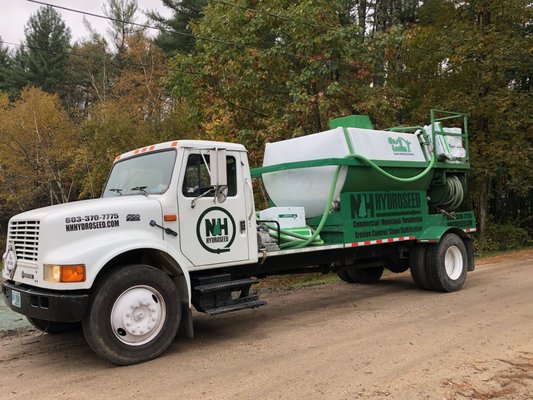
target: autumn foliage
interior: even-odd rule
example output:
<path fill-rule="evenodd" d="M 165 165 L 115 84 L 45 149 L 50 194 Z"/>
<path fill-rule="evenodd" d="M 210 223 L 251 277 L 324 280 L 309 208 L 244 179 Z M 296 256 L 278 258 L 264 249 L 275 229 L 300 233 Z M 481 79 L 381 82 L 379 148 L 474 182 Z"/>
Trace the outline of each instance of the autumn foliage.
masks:
<path fill-rule="evenodd" d="M 253 165 L 260 165 L 265 142 L 327 130 L 329 119 L 350 114 L 368 114 L 379 129 L 394 125 L 427 123 L 430 107 L 469 113 L 472 168 L 468 202 L 477 212 L 482 235 L 490 234 L 486 243 L 494 243 L 500 225 L 524 242 L 533 234 L 533 151 L 531 84 L 533 71 L 532 8 L 526 0 L 416 1 L 406 0 L 272 1 L 181 1 L 164 3 L 176 7 L 174 19 L 167 20 L 153 13 L 154 23 L 167 29 L 153 40 L 143 31 L 114 22 L 111 42 L 95 31 L 88 39 L 70 45 L 69 31 L 49 8 L 31 20 L 28 42 L 60 51 L 52 61 L 55 52 L 19 51 L 20 55 L 0 45 L 0 151 L 0 236 L 4 235 L 8 217 L 24 210 L 99 195 L 111 162 L 120 152 L 170 139 L 192 138 L 241 142 L 247 147 Z M 42 74 L 24 75 L 24 63 L 35 65 L 34 58 L 51 68 L 52 81 Z M 31 30 L 32 25 L 57 30 L 57 35 Z M 134 19 L 135 8 L 131 0 L 122 3 Z M 120 2 L 109 0 L 111 12 L 120 13 Z M 41 24 L 38 18 L 50 18 L 53 24 Z M 183 30 L 190 37 L 172 33 L 172 29 Z"/>

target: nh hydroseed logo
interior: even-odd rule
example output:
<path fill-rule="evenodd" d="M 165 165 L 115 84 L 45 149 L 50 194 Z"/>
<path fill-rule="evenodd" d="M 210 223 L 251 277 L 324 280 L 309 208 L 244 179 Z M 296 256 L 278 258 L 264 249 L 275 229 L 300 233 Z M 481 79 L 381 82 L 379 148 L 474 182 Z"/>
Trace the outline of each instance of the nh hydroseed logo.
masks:
<path fill-rule="evenodd" d="M 390 138 L 389 136 L 388 141 L 391 146 L 394 153 L 411 154 L 411 142 L 408 140 L 402 137 L 400 137 L 396 139 Z"/>
<path fill-rule="evenodd" d="M 208 251 L 217 254 L 230 251 L 230 248 L 235 238 L 236 228 L 234 219 L 228 211 L 220 207 L 211 207 L 204 211 L 199 217 L 196 228 L 197 237 L 202 247 Z"/>

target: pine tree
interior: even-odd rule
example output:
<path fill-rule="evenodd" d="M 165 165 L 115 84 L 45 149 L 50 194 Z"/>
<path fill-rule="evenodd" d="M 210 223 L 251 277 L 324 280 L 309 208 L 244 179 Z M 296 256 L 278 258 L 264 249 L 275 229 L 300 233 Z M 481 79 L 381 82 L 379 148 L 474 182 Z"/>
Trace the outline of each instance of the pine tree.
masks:
<path fill-rule="evenodd" d="M 126 22 L 135 22 L 136 17 L 135 16 L 138 10 L 138 5 L 137 0 L 108 0 L 107 7 L 104 5 L 104 14 L 110 18 L 110 27 L 108 31 L 112 38 L 112 40 L 117 52 L 118 63 L 122 63 L 122 57 L 126 49 L 126 43 L 128 38 L 136 34 L 140 30 L 133 25 Z"/>
<path fill-rule="evenodd" d="M 199 19 L 203 14 L 203 10 L 207 4 L 207 0 L 162 0 L 163 4 L 174 11 L 174 16 L 168 19 L 162 16 L 157 11 L 151 11 L 147 13 L 148 17 L 155 22 L 157 26 L 167 31 L 163 31 L 156 37 L 156 45 L 168 53 L 190 53 L 194 48 L 195 41 L 193 36 L 182 35 L 172 32 L 179 32 L 189 35 L 192 33 L 191 28 L 191 23 Z"/>
<path fill-rule="evenodd" d="M 69 57 L 70 41 L 71 37 L 70 30 L 66 26 L 59 13 L 49 6 L 42 7 L 30 17 L 25 27 L 25 40 L 15 55 L 13 69 L 13 85 L 19 89 L 29 84 L 39 87 L 48 92 L 58 93 L 65 73 L 65 67 Z"/>
<path fill-rule="evenodd" d="M 10 77 L 11 73 L 11 67 L 12 61 L 7 47 L 3 46 L 1 36 L 0 38 L 0 91 L 4 91 L 9 92 L 11 89 Z"/>

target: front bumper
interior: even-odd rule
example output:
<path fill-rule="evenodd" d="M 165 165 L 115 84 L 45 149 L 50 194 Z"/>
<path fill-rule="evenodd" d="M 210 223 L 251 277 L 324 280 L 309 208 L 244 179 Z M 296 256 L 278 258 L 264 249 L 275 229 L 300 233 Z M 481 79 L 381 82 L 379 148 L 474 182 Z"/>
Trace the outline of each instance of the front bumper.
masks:
<path fill-rule="evenodd" d="M 82 320 L 87 310 L 89 298 L 88 294 L 78 293 L 53 292 L 22 285 L 16 285 L 11 281 L 2 282 L 2 291 L 5 303 L 14 311 L 29 317 L 56 322 L 77 322 Z M 17 292 L 13 302 L 13 291 Z"/>

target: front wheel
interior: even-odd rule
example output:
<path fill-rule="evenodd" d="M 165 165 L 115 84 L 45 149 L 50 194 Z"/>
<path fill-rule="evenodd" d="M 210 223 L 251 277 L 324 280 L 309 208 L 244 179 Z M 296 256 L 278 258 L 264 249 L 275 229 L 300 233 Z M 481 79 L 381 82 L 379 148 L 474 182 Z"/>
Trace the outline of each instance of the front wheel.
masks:
<path fill-rule="evenodd" d="M 457 291 L 461 289 L 466 279 L 468 262 L 468 258 L 466 248 L 462 239 L 455 234 L 451 233 L 444 236 L 440 242 L 430 247 L 426 255 L 426 266 L 429 280 L 433 288 L 439 291 L 448 292 Z"/>
<path fill-rule="evenodd" d="M 170 346 L 176 335 L 179 325 L 181 310 L 177 288 L 168 275 L 158 269 L 145 265 L 126 265 L 109 273 L 101 279 L 94 289 L 88 312 L 82 324 L 84 334 L 89 345 L 98 355 L 118 365 L 128 365 L 146 361 L 157 357 Z"/>

